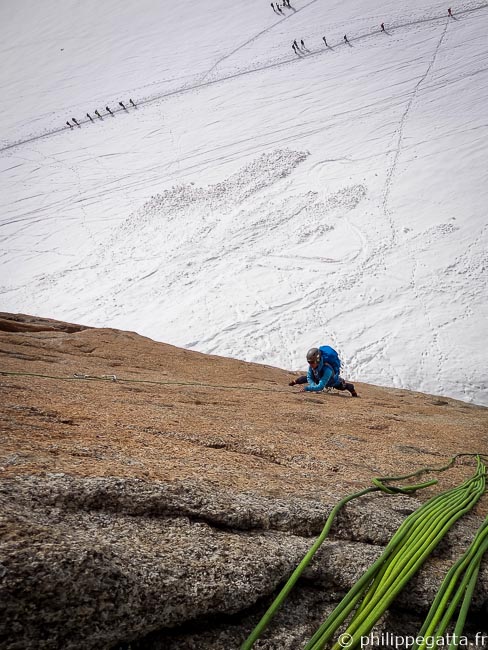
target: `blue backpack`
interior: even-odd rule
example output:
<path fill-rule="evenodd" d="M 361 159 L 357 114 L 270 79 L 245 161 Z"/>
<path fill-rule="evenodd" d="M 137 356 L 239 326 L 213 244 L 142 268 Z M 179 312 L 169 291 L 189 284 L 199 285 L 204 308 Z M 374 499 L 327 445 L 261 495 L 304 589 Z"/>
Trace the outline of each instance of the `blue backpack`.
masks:
<path fill-rule="evenodd" d="M 319 349 L 322 355 L 322 359 L 333 368 L 335 376 L 340 373 L 341 366 L 341 362 L 338 353 L 332 347 L 328 346 L 321 346 Z"/>

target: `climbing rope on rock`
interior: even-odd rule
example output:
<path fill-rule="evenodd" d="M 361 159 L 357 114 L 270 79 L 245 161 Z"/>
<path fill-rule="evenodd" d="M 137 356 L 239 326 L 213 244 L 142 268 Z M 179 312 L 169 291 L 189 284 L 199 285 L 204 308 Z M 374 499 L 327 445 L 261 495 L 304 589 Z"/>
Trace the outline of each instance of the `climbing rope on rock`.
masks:
<path fill-rule="evenodd" d="M 266 628 L 327 536 L 338 511 L 349 501 L 375 491 L 388 493 L 411 493 L 437 483 L 436 479 L 420 484 L 397 487 L 385 484 L 393 481 L 404 480 L 431 472 L 442 472 L 453 466 L 457 458 L 464 456 L 476 456 L 477 467 L 475 474 L 461 485 L 432 498 L 405 519 L 381 555 L 361 577 L 332 612 L 305 646 L 305 650 L 322 650 L 351 615 L 346 629 L 332 648 L 338 650 L 342 648 L 340 639 L 348 638 L 347 648 L 354 650 L 373 627 L 399 593 L 418 570 L 454 523 L 474 506 L 484 493 L 486 485 L 486 467 L 481 454 L 460 454 L 454 455 L 445 466 L 438 468 L 424 468 L 406 476 L 373 478 L 374 486 L 344 497 L 332 510 L 320 535 L 304 557 L 263 617 L 243 644 L 240 650 L 250 650 Z M 456 605 L 463 596 L 463 609 L 460 614 L 456 628 L 462 631 L 482 555 L 488 547 L 488 524 L 480 529 L 468 557 L 459 561 L 465 570 L 465 577 L 461 582 L 451 605 L 447 608 L 445 595 L 449 593 L 449 582 L 435 606 L 435 610 L 429 614 L 424 627 L 429 630 L 438 623 L 439 616 L 448 608 L 437 629 L 445 630 Z M 449 579 L 454 580 L 459 576 L 457 568 Z"/>
<path fill-rule="evenodd" d="M 217 389 L 247 390 L 249 391 L 268 392 L 290 393 L 290 391 L 282 389 L 263 388 L 254 386 L 218 385 L 200 382 L 178 381 L 172 381 L 124 378 L 113 375 L 92 375 L 81 373 L 76 373 L 71 376 L 59 376 L 37 373 L 8 371 L 0 370 L 0 375 L 7 376 L 20 376 L 42 378 L 63 381 L 78 381 L 82 380 L 89 381 L 110 381 L 118 383 L 140 383 L 171 386 L 189 386 L 210 388 Z"/>

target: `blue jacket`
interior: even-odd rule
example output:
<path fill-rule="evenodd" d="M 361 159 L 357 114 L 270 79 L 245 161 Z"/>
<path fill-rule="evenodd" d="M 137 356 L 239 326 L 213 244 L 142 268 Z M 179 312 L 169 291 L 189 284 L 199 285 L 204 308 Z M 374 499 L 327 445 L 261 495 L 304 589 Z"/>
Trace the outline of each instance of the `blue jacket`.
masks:
<path fill-rule="evenodd" d="M 307 380 L 308 384 L 305 388 L 304 391 L 316 392 L 321 391 L 328 387 L 332 387 L 340 383 L 339 373 L 334 371 L 330 365 L 324 361 L 323 357 L 322 355 L 318 366 L 314 370 L 310 365 L 307 374 Z"/>

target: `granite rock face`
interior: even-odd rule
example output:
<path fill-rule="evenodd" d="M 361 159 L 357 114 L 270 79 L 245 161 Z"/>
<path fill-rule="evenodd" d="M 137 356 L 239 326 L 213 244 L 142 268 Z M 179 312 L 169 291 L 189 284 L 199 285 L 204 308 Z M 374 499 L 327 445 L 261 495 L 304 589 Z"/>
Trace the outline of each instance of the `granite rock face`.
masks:
<path fill-rule="evenodd" d="M 281 500 L 225 491 L 199 483 L 150 483 L 134 479 L 100 479 L 52 475 L 6 478 L 0 486 L 3 526 L 6 533 L 2 546 L 0 593 L 2 648 L 109 648 L 132 641 L 140 648 L 238 648 L 267 600 L 301 560 L 331 509 L 328 505 L 303 499 Z M 288 603 L 257 648 L 298 648 L 313 632 L 323 617 L 380 554 L 385 543 L 404 518 L 403 512 L 421 505 L 416 500 L 402 496 L 373 495 L 345 509 Z M 415 621 L 433 599 L 441 575 L 447 570 L 453 547 L 460 546 L 460 531 L 469 540 L 479 522 L 472 515 L 449 537 L 444 552 L 432 559 L 430 568 L 421 571 L 398 602 L 399 611 L 408 610 Z M 484 567 L 474 609 L 486 613 L 488 574 Z M 357 508 L 368 514 L 369 525 L 362 527 Z M 378 543 L 369 541 L 373 531 Z"/>
<path fill-rule="evenodd" d="M 487 451 L 488 410 L 446 399 L 358 384 L 361 400 L 331 394 L 309 397 L 286 387 L 291 373 L 272 368 L 180 350 L 123 331 L 101 330 L 19 315 L 0 314 L 0 649 L 46 649 L 230 650 L 239 648 L 276 593 L 314 541 L 339 498 L 368 486 L 373 476 L 406 474 L 421 467 L 442 466 L 453 453 Z M 340 512 L 330 534 L 271 626 L 254 647 L 264 650 L 294 650 L 302 647 L 332 608 L 377 557 L 404 518 L 428 498 L 473 473 L 468 456 L 439 477 L 440 485 L 413 496 L 373 494 L 351 502 Z M 446 570 L 468 545 L 488 509 L 486 496 L 474 511 L 460 520 L 383 618 L 376 630 L 405 634 L 417 631 Z M 483 563 L 467 628 L 481 632 L 488 617 L 488 565 Z"/>

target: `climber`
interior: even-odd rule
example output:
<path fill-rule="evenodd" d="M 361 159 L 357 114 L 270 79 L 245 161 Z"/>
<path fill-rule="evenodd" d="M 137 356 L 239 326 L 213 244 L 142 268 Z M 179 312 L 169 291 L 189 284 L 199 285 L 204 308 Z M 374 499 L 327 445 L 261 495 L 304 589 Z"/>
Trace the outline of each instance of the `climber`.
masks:
<path fill-rule="evenodd" d="M 307 383 L 307 375 L 302 375 L 291 381 L 289 382 L 289 386 L 292 386 L 299 385 Z"/>
<path fill-rule="evenodd" d="M 324 390 L 326 388 L 333 388 L 340 391 L 348 390 L 352 397 L 359 397 L 352 383 L 347 382 L 339 375 L 341 366 L 341 362 L 337 353 L 334 349 L 329 346 L 322 346 L 319 348 L 311 348 L 307 353 L 307 360 L 309 367 L 306 379 L 308 385 L 300 390 L 307 392 L 316 392 Z M 292 385 L 306 383 L 303 376 L 296 379 Z"/>

